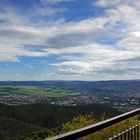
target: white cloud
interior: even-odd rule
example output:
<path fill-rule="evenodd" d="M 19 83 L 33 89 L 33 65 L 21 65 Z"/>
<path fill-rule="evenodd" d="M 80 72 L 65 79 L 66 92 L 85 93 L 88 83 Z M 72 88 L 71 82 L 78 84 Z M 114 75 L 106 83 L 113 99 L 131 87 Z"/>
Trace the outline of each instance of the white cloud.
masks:
<path fill-rule="evenodd" d="M 0 11 L 0 19 L 2 22 L 3 20 L 5 24 L 13 24 L 20 25 L 27 24 L 29 19 L 24 14 L 20 14 L 22 13 L 17 9 L 14 9 L 14 7 L 7 6 L 3 6 L 5 7 L 1 9 L 3 11 Z"/>
<path fill-rule="evenodd" d="M 115 6 L 119 4 L 123 1 L 125 0 L 99 0 L 96 2 L 96 6 L 97 5 L 105 7 L 111 6 Z M 95 5 L 95 2 L 94 3 Z"/>
<path fill-rule="evenodd" d="M 118 0 L 114 1 L 108 0 L 100 0 L 95 3 L 99 6 L 102 6 L 106 8 L 104 16 L 97 17 L 85 19 L 80 21 L 73 21 L 67 22 L 63 19 L 58 21 L 52 21 L 51 24 L 46 23 L 40 26 L 37 24 L 33 24 L 30 22 L 30 18 L 35 15 L 48 16 L 63 11 L 63 9 L 59 9 L 52 7 L 48 7 L 48 5 L 55 5 L 56 3 L 72 1 L 73 0 L 42 0 L 42 5 L 39 6 L 38 10 L 34 6 L 34 13 L 28 16 L 19 16 L 21 15 L 12 9 L 8 8 L 7 7 L 5 16 L 2 12 L 0 15 L 0 19 L 6 21 L 6 24 L 1 24 L 0 29 L 0 61 L 10 61 L 19 62 L 21 57 L 40 57 L 50 55 L 56 55 L 64 61 L 53 64 L 50 64 L 50 66 L 56 67 L 56 71 L 60 74 L 82 75 L 98 75 L 101 71 L 105 73 L 114 73 L 118 71 L 120 75 L 123 73 L 123 69 L 127 74 L 132 70 L 138 74 L 139 67 L 138 62 L 134 61 L 133 65 L 129 63 L 131 59 L 138 58 L 139 60 L 140 52 L 140 46 L 139 48 L 140 40 L 139 41 L 140 33 L 140 11 L 139 13 L 140 3 L 138 2 L 131 2 Z M 107 45 L 106 41 L 109 40 L 114 40 L 114 43 Z M 124 60 L 129 60 L 129 62 L 124 62 Z M 30 51 L 30 45 L 33 48 Z M 101 40 L 105 40 L 103 44 Z M 76 55 L 80 53 L 80 56 Z"/>
<path fill-rule="evenodd" d="M 130 33 L 135 37 L 140 37 L 140 31 L 136 31 L 134 32 Z"/>
<path fill-rule="evenodd" d="M 89 19 L 91 20 L 86 20 L 78 22 L 63 23 L 63 25 L 59 25 L 61 24 L 59 23 L 54 26 L 40 28 L 42 27 L 34 27 L 22 25 L 21 26 L 13 25 L 4 25 L 0 26 L 0 37 L 1 45 L 3 50 L 1 53 L 1 61 L 5 60 L 5 55 L 6 53 L 8 57 L 8 61 L 11 57 L 11 62 L 12 60 L 14 61 L 18 59 L 18 57 L 23 56 L 33 56 L 33 54 L 37 56 L 44 56 L 51 53 L 51 51 L 53 55 L 56 52 L 52 52 L 54 48 L 58 48 L 61 53 L 61 48 L 64 48 L 70 44 L 69 48 L 70 47 L 72 51 L 73 50 L 71 47 L 76 47 L 79 43 L 79 45 L 83 45 L 84 43 L 85 47 L 89 41 L 90 42 L 93 39 L 100 38 L 100 34 L 96 31 L 101 30 L 103 38 L 105 36 L 106 36 L 107 31 L 103 29 L 102 28 L 105 23 L 100 21 L 100 19 L 95 20 L 93 19 Z M 26 46 L 30 46 L 33 45 L 35 50 L 38 45 L 38 48 L 43 52 L 32 52 L 27 49 L 30 47 L 24 47 Z M 113 33 L 110 32 L 109 35 L 110 33 L 113 37 Z M 9 53 L 7 53 L 7 50 L 9 50 Z M 23 53 L 23 51 L 26 52 L 27 53 Z M 94 36 L 95 37 L 90 37 L 90 36 Z M 13 51 L 15 52 L 13 55 Z M 22 53 L 18 53 L 18 52 L 22 52 Z"/>
<path fill-rule="evenodd" d="M 76 1 L 74 0 L 40 0 L 42 3 L 52 5 L 63 2 L 67 2 Z"/>
<path fill-rule="evenodd" d="M 19 46 L 16 44 L 8 44 L 0 42 L 0 61 L 5 61 L 9 62 L 7 61 L 19 62 L 19 57 L 24 57 L 22 56 L 26 57 L 24 56 L 29 57 L 35 57 L 39 56 L 38 57 L 44 56 L 47 54 L 43 52 L 32 51 L 26 50 L 23 46 Z"/>
<path fill-rule="evenodd" d="M 58 72 L 65 74 L 87 74 L 92 71 L 92 65 L 90 63 L 79 61 L 66 61 L 68 62 L 63 62 L 55 64 L 51 64 L 52 66 L 56 66 L 59 67 L 59 71 Z"/>

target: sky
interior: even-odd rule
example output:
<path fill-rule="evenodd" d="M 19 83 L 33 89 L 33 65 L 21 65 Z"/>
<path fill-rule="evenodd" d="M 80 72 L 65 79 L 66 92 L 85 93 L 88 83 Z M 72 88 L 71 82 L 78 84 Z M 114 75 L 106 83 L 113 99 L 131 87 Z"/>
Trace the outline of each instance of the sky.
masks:
<path fill-rule="evenodd" d="M 7 80 L 23 81 L 34 80 L 112 80 L 117 80 L 140 79 L 140 0 L 0 0 L 0 81 Z"/>

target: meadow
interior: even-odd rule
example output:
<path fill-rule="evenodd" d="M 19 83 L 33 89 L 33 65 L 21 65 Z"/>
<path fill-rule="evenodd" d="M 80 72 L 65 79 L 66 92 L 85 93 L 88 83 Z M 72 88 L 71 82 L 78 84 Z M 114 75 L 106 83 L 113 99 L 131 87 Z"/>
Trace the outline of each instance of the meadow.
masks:
<path fill-rule="evenodd" d="M 21 95 L 36 96 L 54 97 L 58 97 L 56 98 L 70 96 L 80 95 L 81 93 L 74 90 L 63 88 L 55 88 L 55 87 L 53 88 L 37 86 L 15 86 L 1 85 L 0 88 L 0 94 L 12 94 Z"/>

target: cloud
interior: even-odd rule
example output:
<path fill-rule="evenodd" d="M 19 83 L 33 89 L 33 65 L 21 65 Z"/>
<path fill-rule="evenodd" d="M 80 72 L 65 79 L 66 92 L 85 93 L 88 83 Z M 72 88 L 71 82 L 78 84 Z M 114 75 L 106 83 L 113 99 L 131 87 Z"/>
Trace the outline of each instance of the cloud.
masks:
<path fill-rule="evenodd" d="M 99 32 L 102 32 L 102 37 L 105 37 L 112 35 L 112 37 L 116 35 L 116 34 L 112 32 L 108 33 L 106 30 L 102 29 L 103 23 L 104 22 L 101 23 L 100 19 L 95 20 L 91 19 L 90 20 L 86 20 L 78 22 L 78 23 L 74 22 L 70 23 L 63 23 L 63 25 L 59 25 L 61 24 L 59 23 L 54 26 L 40 28 L 42 27 L 36 27 L 21 25 L 22 26 L 12 25 L 6 25 L 2 24 L 0 28 L 0 36 L 1 46 L 6 46 L 5 52 L 4 53 L 4 49 L 2 53 L 10 55 L 12 55 L 13 56 L 8 58 L 14 58 L 18 59 L 18 56 L 20 59 L 20 55 L 23 56 L 27 56 L 27 54 L 28 53 L 18 53 L 19 51 L 22 52 L 24 51 L 29 52 L 28 55 L 31 56 L 33 54 L 37 56 L 44 56 L 51 53 L 51 51 L 53 55 L 53 48 L 57 48 L 61 53 L 61 49 L 67 47 L 75 47 L 80 45 L 85 46 L 90 42 L 92 43 L 93 41 L 94 40 L 101 37 Z M 32 54 L 30 50 L 28 50 L 31 45 L 34 51 Z M 37 45 L 41 52 L 35 52 Z M 7 53 L 7 50 L 12 51 L 12 53 Z M 3 55 L 1 55 L 1 61 L 3 61 Z M 11 50 L 15 50 L 15 55 L 13 55 L 13 51 Z M 11 59 L 11 61 L 14 60 L 15 62 L 15 59 Z M 4 57 L 5 59 L 5 54 Z"/>
<path fill-rule="evenodd" d="M 116 1 L 108 0 L 99 0 L 95 3 L 96 2 L 92 3 L 95 4 L 99 6 L 106 7 L 115 6 L 121 3 L 123 1 L 121 0 L 114 0 Z"/>
<path fill-rule="evenodd" d="M 136 1 L 131 2 L 118 0 L 114 1 L 108 0 L 100 0 L 93 4 L 105 8 L 105 12 L 103 16 L 91 17 L 78 21 L 66 21 L 64 16 L 64 19 L 45 21 L 46 19 L 42 21 L 42 17 L 47 16 L 52 16 L 60 12 L 64 12 L 66 8 L 60 8 L 56 6 L 58 3 L 65 2 L 69 2 L 74 0 L 41 0 L 41 3 L 37 6 L 28 9 L 28 11 L 33 10 L 33 13 L 29 12 L 29 15 L 22 14 L 15 9 L 11 8 L 5 8 L 5 12 L 0 13 L 0 18 L 3 22 L 0 25 L 0 61 L 4 61 L 19 62 L 21 57 L 38 57 L 53 56 L 61 58 L 61 62 L 50 63 L 49 66 L 55 68 L 55 74 L 66 75 L 89 75 L 97 78 L 97 75 L 109 76 L 109 74 L 113 75 L 113 79 L 116 74 L 122 75 L 128 77 L 129 73 L 139 77 L 139 73 L 140 49 L 139 45 L 140 43 L 140 13 L 139 11 L 140 3 Z M 37 21 L 37 23 L 32 23 L 33 20 Z M 134 61 L 135 57 L 138 59 Z"/>
<path fill-rule="evenodd" d="M 51 5 L 45 4 L 45 0 L 43 1 L 38 2 L 34 1 L 30 0 L 32 1 L 29 1 L 27 6 L 26 6 L 26 10 L 24 6 L 22 8 L 22 1 L 20 6 L 18 4 L 14 6 L 14 5 L 7 2 L 6 4 L 1 2 L 0 7 L 0 19 L 1 23 L 15 25 L 27 25 L 25 26 L 31 25 L 29 26 L 38 25 L 42 24 L 46 25 L 46 22 L 48 22 L 54 18 L 55 20 L 55 15 L 65 12 L 68 9 L 64 7 L 58 7 Z M 46 16 L 48 21 L 45 20 L 45 18 Z M 26 2 L 24 3 L 26 4 Z"/>
<path fill-rule="evenodd" d="M 135 31 L 131 33 L 134 37 L 140 37 L 140 31 Z"/>
<path fill-rule="evenodd" d="M 76 0 L 39 0 L 43 3 L 49 5 L 53 5 L 64 2 L 69 2 L 74 1 Z"/>
<path fill-rule="evenodd" d="M 90 63 L 79 61 L 70 61 L 66 62 L 62 62 L 57 64 L 52 64 L 50 65 L 55 66 L 59 68 L 59 72 L 58 70 L 59 73 L 68 74 L 87 74 L 92 71 L 92 67 Z"/>
<path fill-rule="evenodd" d="M 18 46 L 17 44 L 9 44 L 7 45 L 6 43 L 0 42 L 0 61 L 4 61 L 9 62 L 7 61 L 11 62 L 9 61 L 14 62 L 19 62 L 19 58 L 22 57 L 26 57 L 24 56 L 29 57 L 39 57 L 44 56 L 47 54 L 43 52 L 33 51 L 31 51 L 26 49 L 22 46 Z"/>
<path fill-rule="evenodd" d="M 0 9 L 1 7 L 0 14 L 0 21 L 1 19 L 2 23 L 7 24 L 12 24 L 21 25 L 29 22 L 27 21 L 29 20 L 24 14 L 23 15 L 19 9 L 15 9 L 14 7 L 10 6 L 4 6 L 2 7 L 1 5 Z"/>

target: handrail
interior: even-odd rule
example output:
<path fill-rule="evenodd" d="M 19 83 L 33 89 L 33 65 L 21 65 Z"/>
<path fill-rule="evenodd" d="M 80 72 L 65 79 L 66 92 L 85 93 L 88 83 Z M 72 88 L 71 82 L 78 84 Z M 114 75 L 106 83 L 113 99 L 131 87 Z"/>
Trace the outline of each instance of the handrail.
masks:
<path fill-rule="evenodd" d="M 55 136 L 51 138 L 45 139 L 46 140 L 74 140 L 81 137 L 85 136 L 100 130 L 104 128 L 108 127 L 112 125 L 122 121 L 136 115 L 140 114 L 140 108 L 137 109 L 126 113 L 125 113 L 109 119 L 103 121 L 92 125 L 90 125 L 86 127 L 84 127 L 80 129 L 75 130 L 59 135 Z"/>

